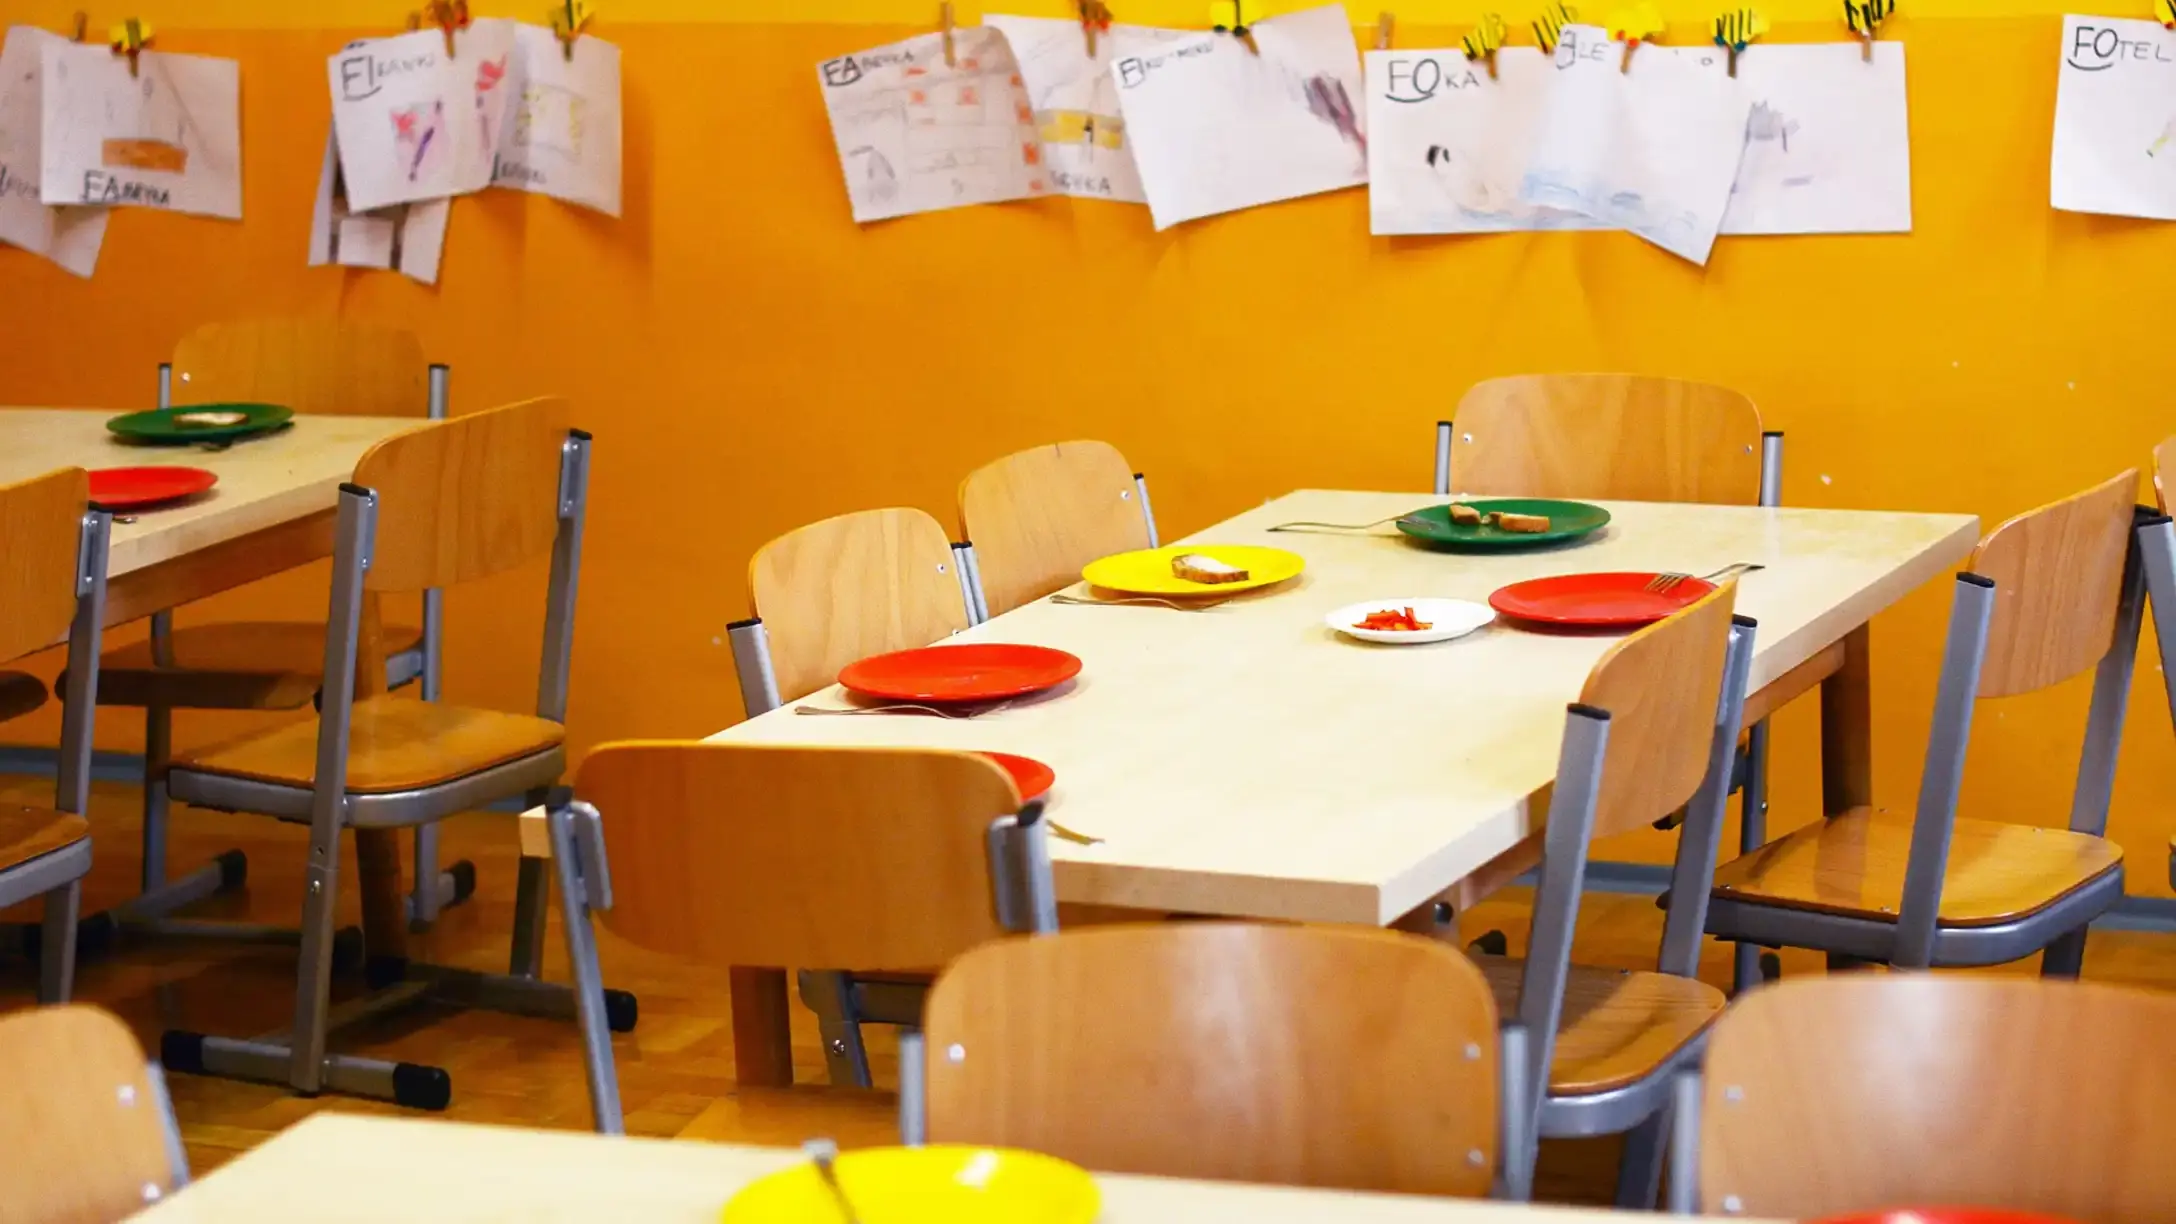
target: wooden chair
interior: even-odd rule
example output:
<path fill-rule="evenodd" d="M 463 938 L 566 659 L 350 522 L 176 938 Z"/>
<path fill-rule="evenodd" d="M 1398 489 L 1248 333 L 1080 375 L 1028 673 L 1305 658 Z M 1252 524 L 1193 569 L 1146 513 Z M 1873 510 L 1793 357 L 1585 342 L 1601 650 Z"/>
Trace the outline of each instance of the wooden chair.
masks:
<path fill-rule="evenodd" d="M 1145 481 L 1113 446 L 1099 441 L 1076 441 L 1037 447 L 1004 457 L 974 471 L 961 483 L 958 499 L 962 538 L 968 542 L 969 577 L 979 595 L 978 620 L 995 616 L 1052 593 L 1076 581 L 1087 563 L 1108 555 L 1156 546 L 1157 535 L 1148 504 Z"/>
<path fill-rule="evenodd" d="M 1532 1115 L 1540 1137 L 1575 1137 L 1630 1131 L 1617 1190 L 1620 1206 L 1650 1208 L 1658 1194 L 1665 1123 L 1674 1073 L 1697 1059 L 1703 1035 L 1726 1004 L 1722 993 L 1696 979 L 1706 898 L 1717 858 L 1753 646 L 1753 623 L 1731 615 L 1736 585 L 1728 583 L 1693 606 L 1616 644 L 1591 671 L 1579 702 L 1570 707 L 1548 814 L 1526 961 L 1485 958 L 1481 964 L 1503 1012 L 1515 1015 L 1529 1036 Z M 1657 973 L 1572 966 L 1573 934 L 1592 840 L 1639 828 L 1681 807 L 1687 812 L 1672 877 Z M 1519 1198 L 1531 1187 L 1531 1144 L 1525 1166 L 1508 1171 Z"/>
<path fill-rule="evenodd" d="M 569 427 L 565 401 L 541 399 L 424 426 L 381 442 L 365 454 L 340 492 L 324 670 L 324 715 L 177 756 L 168 778 L 175 797 L 209 808 L 256 812 L 311 825 L 293 1039 L 241 1041 L 170 1030 L 162 1043 L 162 1060 L 173 1070 L 287 1084 L 307 1094 L 328 1089 L 442 1110 L 451 1094 L 444 1069 L 325 1053 L 328 1030 L 425 995 L 523 1013 L 573 1017 L 574 993 L 539 979 L 548 865 L 538 858 L 521 860 L 510 976 L 411 964 L 381 947 L 372 947 L 371 985 L 408 987 L 343 1006 L 337 1023 L 327 1013 L 341 833 L 408 828 L 516 795 L 542 804 L 564 769 L 564 729 L 573 618 L 586 497 L 589 435 Z M 527 716 L 398 698 L 384 693 L 376 611 L 378 597 L 482 580 L 549 553 L 551 564 L 536 714 Z M 614 1027 L 632 1027 L 634 999 L 621 995 L 612 1003 Z"/>
<path fill-rule="evenodd" d="M 1732 1009 L 1711 1036 L 1704 1074 L 1683 1078 L 1671 1177 L 1673 1208 L 1802 1220 L 1928 1206 L 1997 1208 L 2110 1224 L 2161 1224 L 2176 1199 L 2176 1058 L 2166 1056 L 2176 1024 L 2176 995 L 2092 983 L 2039 981 L 2005 976 L 1854 974 L 1789 982 L 1757 993 Z"/>
<path fill-rule="evenodd" d="M 247 859 L 237 848 L 192 871 L 169 877 L 166 846 L 170 804 L 165 779 L 175 709 L 296 710 L 313 704 L 320 688 L 326 626 L 290 621 L 209 622 L 177 626 L 170 610 L 154 614 L 146 640 L 110 651 L 103 662 L 99 701 L 145 710 L 145 769 L 141 892 L 134 900 L 94 921 L 148 932 L 294 942 L 294 932 L 260 925 L 172 920 L 170 915 L 218 892 L 237 890 L 246 879 Z M 227 402 L 274 403 L 307 415 L 423 416 L 445 418 L 448 367 L 428 365 L 413 333 L 330 319 L 267 319 L 207 324 L 181 339 L 171 363 L 160 366 L 160 408 Z M 436 592 L 425 593 L 421 627 L 388 626 L 384 632 L 389 687 L 421 681 L 426 701 L 438 699 L 441 604 Z M 421 926 L 474 891 L 474 866 L 463 862 L 439 873 L 433 825 L 417 831 L 418 867 L 412 917 Z M 346 931 L 342 948 L 359 950 L 359 932 Z"/>
<path fill-rule="evenodd" d="M 1718 871 L 1707 929 L 1720 937 L 1823 950 L 1837 966 L 1867 959 L 1901 967 L 1980 966 L 2016 960 L 2045 949 L 2044 974 L 2076 977 L 2084 954 L 2087 923 L 2119 902 L 2123 893 L 2122 849 L 2104 837 L 2143 604 L 2144 576 L 2132 542 L 2137 473 L 2130 471 L 2085 492 L 2011 519 L 1984 538 L 1957 584 L 1916 814 L 1908 822 L 1862 808 L 1806 826 L 1726 864 Z M 1976 701 L 2039 691 L 2090 669 L 2096 678 L 2068 830 L 1964 819 L 1956 811 Z"/>
<path fill-rule="evenodd" d="M 2172 718 L 2176 721 L 2176 527 L 2170 521 L 2170 500 L 2165 486 L 2172 472 L 2176 472 L 2176 436 L 2155 447 L 2153 480 L 2158 514 L 2142 522 L 2139 531 L 2140 551 L 2147 575 L 2148 593 L 2153 613 L 2162 674 Z M 2176 834 L 2171 834 L 2169 867 L 2171 884 L 2176 886 Z"/>
<path fill-rule="evenodd" d="M 721 965 L 859 966 L 870 973 L 930 971 L 973 947 L 1011 932 L 1049 932 L 1057 925 L 1040 801 L 1023 805 L 1009 776 L 986 756 L 933 750 L 808 748 L 658 741 L 606 745 L 586 758 L 575 781 L 576 802 L 555 805 L 548 817 L 570 955 L 580 995 L 596 1126 L 609 1134 L 622 1131 L 616 1073 L 605 1028 L 592 919 L 639 946 Z M 904 992 L 887 978 L 840 973 L 831 978 L 842 994 L 828 1010 L 855 1023 L 889 1013 L 896 1023 L 919 1023 L 921 989 Z M 825 1042 L 841 1036 L 827 1019 Z"/>
<path fill-rule="evenodd" d="M 9 1086 L 0 1096 L 0 1151 L 6 1152 L 11 1175 L 0 1178 L 0 1219 L 16 1224 L 115 1224 L 184 1186 L 189 1181 L 185 1155 L 159 1067 L 148 1063 L 130 1030 L 110 1013 L 87 1005 L 35 1009 L 0 1017 L 0 1082 Z"/>
<path fill-rule="evenodd" d="M 999 1145 L 1049 1153 L 1100 1171 L 1375 1191 L 1475 1196 L 1489 1194 L 1500 1160 L 1514 1164 L 1528 1129 L 1516 1112 L 1526 1090 L 1498 1079 L 1523 1062 L 1498 1050 L 1497 1008 L 1473 963 L 1441 943 L 1396 933 L 1353 928 L 1201 923 L 1106 928 L 985 944 L 950 965 L 932 994 L 921 1039 L 902 1041 L 902 1132 L 911 1141 Z"/>
<path fill-rule="evenodd" d="M 110 516 L 88 506 L 88 474 L 76 467 L 0 487 L 0 662 L 33 653 L 66 636 L 70 674 L 64 712 L 54 808 L 0 803 L 0 909 L 41 896 L 39 999 L 47 1003 L 66 1002 L 72 992 L 81 886 L 91 864 L 92 848 L 87 820 L 95 711 L 94 692 L 104 613 Z"/>

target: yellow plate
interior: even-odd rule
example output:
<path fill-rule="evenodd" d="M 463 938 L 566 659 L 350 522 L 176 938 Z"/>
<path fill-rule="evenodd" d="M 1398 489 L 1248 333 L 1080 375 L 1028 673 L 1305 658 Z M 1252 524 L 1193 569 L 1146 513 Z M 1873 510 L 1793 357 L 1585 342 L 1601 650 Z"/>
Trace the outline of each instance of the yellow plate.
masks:
<path fill-rule="evenodd" d="M 1093 562 L 1085 568 L 1081 577 L 1095 587 L 1133 594 L 1199 596 L 1228 594 L 1270 586 L 1301 574 L 1306 563 L 1299 555 L 1277 548 L 1237 545 L 1177 545 L 1113 555 Z M 1192 582 L 1173 575 L 1171 559 L 1184 554 L 1200 554 L 1249 571 L 1248 579 L 1218 584 Z"/>
<path fill-rule="evenodd" d="M 862 1224 L 1091 1224 L 1100 1211 L 1099 1191 L 1088 1173 L 1074 1165 L 1040 1153 L 969 1146 L 932 1145 L 918 1148 L 891 1147 L 849 1151 L 836 1158 L 836 1175 Z M 844 1224 L 845 1217 L 812 1165 L 804 1162 L 749 1184 L 724 1209 L 723 1224 Z"/>

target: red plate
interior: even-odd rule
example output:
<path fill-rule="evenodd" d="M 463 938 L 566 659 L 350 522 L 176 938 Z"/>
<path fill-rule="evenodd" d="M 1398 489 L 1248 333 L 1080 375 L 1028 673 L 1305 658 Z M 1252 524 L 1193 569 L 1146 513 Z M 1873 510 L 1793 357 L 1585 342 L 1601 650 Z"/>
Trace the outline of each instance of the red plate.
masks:
<path fill-rule="evenodd" d="M 980 754 L 996 762 L 1010 774 L 1023 801 L 1033 800 L 1047 793 L 1055 782 L 1055 773 L 1051 767 L 1037 760 L 1011 754 L 992 752 L 984 752 Z"/>
<path fill-rule="evenodd" d="M 1646 589 L 1657 576 L 1653 573 L 1595 573 L 1557 576 L 1512 584 L 1493 593 L 1488 603 L 1502 615 L 1523 621 L 1560 626 L 1624 628 L 1652 624 L 1694 603 L 1715 589 L 1714 584 L 1695 578 L 1684 579 L 1664 594 Z"/>
<path fill-rule="evenodd" d="M 1009 644 L 968 644 L 929 647 L 870 657 L 847 666 L 839 675 L 839 684 L 858 695 L 887 701 L 974 703 L 1017 697 L 1050 689 L 1080 673 L 1082 662 L 1070 653 L 1038 646 Z"/>
<path fill-rule="evenodd" d="M 1929 1209 L 1898 1209 L 1827 1218 L 1814 1224 L 2078 1224 L 2069 1218 L 2003 1210 L 1964 1208 L 1933 1208 Z"/>
<path fill-rule="evenodd" d="M 148 466 L 98 469 L 89 472 L 89 493 L 91 502 L 108 509 L 128 509 L 173 501 L 207 491 L 217 483 L 217 473 L 200 468 L 169 466 Z"/>

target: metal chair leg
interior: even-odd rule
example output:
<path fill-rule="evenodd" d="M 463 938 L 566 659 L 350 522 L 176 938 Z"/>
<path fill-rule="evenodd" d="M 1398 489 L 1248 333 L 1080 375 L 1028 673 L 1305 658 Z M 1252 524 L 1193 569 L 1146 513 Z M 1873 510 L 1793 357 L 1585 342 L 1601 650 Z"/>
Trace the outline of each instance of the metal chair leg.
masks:
<path fill-rule="evenodd" d="M 2080 927 L 2061 936 L 2047 947 L 2043 955 L 2042 976 L 2046 978 L 2077 979 L 2080 975 L 2089 932 L 2087 927 Z"/>
<path fill-rule="evenodd" d="M 313 827 L 306 878 L 300 955 L 288 1082 L 301 1092 L 315 1093 L 323 1086 L 335 919 L 341 836 L 340 826 Z"/>
<path fill-rule="evenodd" d="M 40 1003 L 48 1005 L 66 1003 L 72 996 L 76 956 L 77 929 L 81 895 L 81 882 L 79 878 L 44 894 L 42 911 L 38 998 Z"/>
<path fill-rule="evenodd" d="M 859 1020 L 854 1010 L 851 982 L 844 972 L 803 970 L 798 973 L 799 991 L 804 1002 L 816 1013 L 830 1082 L 834 1085 L 849 1085 L 865 1088 L 874 1086 Z"/>
<path fill-rule="evenodd" d="M 510 946 L 508 974 L 517 977 L 537 979 L 541 974 L 542 954 L 549 899 L 548 875 L 549 865 L 546 860 L 523 856 L 518 869 L 513 931 Z"/>
<path fill-rule="evenodd" d="M 592 879 L 603 872 L 602 864 L 588 862 L 580 840 L 574 834 L 574 820 L 597 820 L 594 810 L 581 812 L 553 812 L 549 818 L 561 900 L 564 930 L 571 969 L 595 1129 L 602 1134 L 624 1134 L 624 1120 L 611 1041 L 610 1006 L 598 961 L 592 915 Z M 609 906 L 609 896 L 596 904 Z"/>
<path fill-rule="evenodd" d="M 1650 1211 L 1655 1209 L 1661 1190 L 1661 1181 L 1670 1129 L 1671 1110 L 1666 1106 L 1627 1133 L 1614 1204 L 1621 1209 Z"/>

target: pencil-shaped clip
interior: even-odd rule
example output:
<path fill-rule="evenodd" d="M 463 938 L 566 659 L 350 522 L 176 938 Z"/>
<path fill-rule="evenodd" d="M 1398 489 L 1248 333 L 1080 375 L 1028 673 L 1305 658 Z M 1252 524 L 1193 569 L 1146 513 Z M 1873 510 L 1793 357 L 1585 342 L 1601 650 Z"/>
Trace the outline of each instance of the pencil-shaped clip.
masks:
<path fill-rule="evenodd" d="M 1643 41 L 1658 41 L 1667 26 L 1653 3 L 1641 3 L 1617 13 L 1611 18 L 1611 33 L 1613 38 L 1622 40 L 1625 44 L 1620 71 L 1628 74 L 1633 55 Z"/>
<path fill-rule="evenodd" d="M 1214 0 L 1211 6 L 1212 29 L 1218 33 L 1229 33 L 1238 39 L 1250 53 L 1258 56 L 1260 52 L 1252 28 L 1245 20 L 1243 8 L 1244 0 Z"/>
<path fill-rule="evenodd" d="M 1880 25 L 1895 11 L 1895 0 L 1845 0 L 1845 15 L 1847 26 L 1862 39 L 1862 59 L 1869 64 L 1873 61 L 1874 43 L 1878 37 Z"/>
<path fill-rule="evenodd" d="M 112 27 L 110 33 L 111 46 L 114 53 L 126 56 L 132 80 L 140 74 L 140 54 L 153 42 L 154 33 L 150 24 L 138 18 L 131 17 Z"/>
<path fill-rule="evenodd" d="M 2176 30 L 2176 0 L 2155 0 L 2154 9 L 2155 19 L 2169 29 Z"/>
<path fill-rule="evenodd" d="M 591 0 L 560 0 L 550 10 L 551 24 L 555 35 L 561 44 L 564 58 L 569 64 L 574 60 L 575 44 L 595 14 Z"/>
<path fill-rule="evenodd" d="M 1465 36 L 1461 45 L 1467 60 L 1484 60 L 1490 80 L 1498 79 L 1497 54 L 1506 39 L 1506 25 L 1504 19 L 1496 12 L 1485 12 L 1480 17 L 1476 27 Z"/>
<path fill-rule="evenodd" d="M 85 41 L 87 35 L 88 17 L 86 12 L 79 10 L 73 14 L 72 25 L 72 40 L 79 44 Z"/>
<path fill-rule="evenodd" d="M 1100 34 L 1107 33 L 1112 23 L 1113 17 L 1108 5 L 1099 0 L 1079 0 L 1078 6 L 1087 55 L 1092 61 L 1097 55 L 1098 39 Z"/>
<path fill-rule="evenodd" d="M 1388 10 L 1379 14 L 1376 30 L 1375 50 L 1386 51 L 1392 49 L 1395 32 L 1395 15 Z"/>
<path fill-rule="evenodd" d="M 1735 78 L 1739 55 L 1756 39 L 1769 31 L 1769 22 L 1765 15 L 1753 8 L 1741 8 L 1727 11 L 1715 19 L 1713 39 L 1715 44 L 1727 50 L 1728 76 Z"/>
<path fill-rule="evenodd" d="M 431 0 L 428 10 L 432 20 L 442 30 L 446 54 L 449 60 L 456 58 L 456 32 L 471 25 L 467 0 Z"/>
<path fill-rule="evenodd" d="M 1578 20 L 1577 10 L 1568 3 L 1556 0 L 1545 7 L 1541 16 L 1531 23 L 1537 46 L 1547 55 L 1553 56 L 1560 40 L 1563 27 Z"/>
<path fill-rule="evenodd" d="M 953 6 L 950 0 L 945 0 L 940 5 L 939 16 L 943 55 L 947 67 L 957 67 L 955 39 L 954 35 L 955 23 Z"/>

